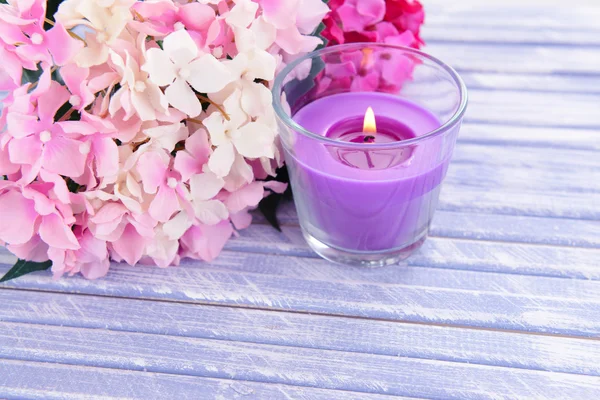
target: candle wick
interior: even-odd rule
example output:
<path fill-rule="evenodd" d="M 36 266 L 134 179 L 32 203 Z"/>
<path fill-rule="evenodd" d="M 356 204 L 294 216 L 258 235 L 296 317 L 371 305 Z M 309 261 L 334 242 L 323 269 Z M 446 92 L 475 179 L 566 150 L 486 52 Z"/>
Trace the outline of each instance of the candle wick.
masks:
<path fill-rule="evenodd" d="M 375 141 L 375 137 L 371 135 L 366 135 L 365 137 L 364 135 L 363 142 L 366 143 L 373 143 Z"/>
<path fill-rule="evenodd" d="M 368 150 L 367 152 L 366 150 L 366 154 L 368 166 L 371 169 L 375 167 L 374 163 L 372 161 L 371 157 Z"/>

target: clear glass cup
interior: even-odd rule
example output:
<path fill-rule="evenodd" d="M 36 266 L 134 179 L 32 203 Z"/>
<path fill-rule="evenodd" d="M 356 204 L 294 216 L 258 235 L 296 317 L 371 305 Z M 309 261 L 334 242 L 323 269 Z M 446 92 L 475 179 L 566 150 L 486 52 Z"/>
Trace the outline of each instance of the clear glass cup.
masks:
<path fill-rule="evenodd" d="M 357 43 L 324 48 L 288 64 L 276 77 L 273 87 L 274 105 L 301 229 L 309 245 L 324 258 L 346 264 L 372 267 L 395 264 L 407 257 L 420 247 L 426 238 L 467 104 L 466 86 L 454 70 L 436 58 L 414 49 L 385 44 Z M 373 108 L 376 125 L 375 131 L 365 120 L 367 107 Z"/>

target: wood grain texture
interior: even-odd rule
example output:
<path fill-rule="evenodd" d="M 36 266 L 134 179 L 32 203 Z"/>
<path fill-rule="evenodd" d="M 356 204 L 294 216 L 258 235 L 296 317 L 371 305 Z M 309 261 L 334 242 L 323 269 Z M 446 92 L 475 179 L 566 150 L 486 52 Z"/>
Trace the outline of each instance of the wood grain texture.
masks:
<path fill-rule="evenodd" d="M 260 400 L 268 399 L 279 400 L 297 399 L 302 400 L 328 400 L 332 399 L 349 400 L 376 400 L 397 399 L 398 397 L 303 387 L 252 382 L 237 380 L 204 378 L 196 376 L 178 375 L 76 366 L 64 365 L 52 363 L 29 362 L 10 360 L 0 360 L 0 397 L 7 399 L 95 399 L 99 400 L 110 399 L 177 399 L 202 399 L 231 400 L 235 399 Z"/>
<path fill-rule="evenodd" d="M 438 268 L 542 276 L 548 276 L 596 280 L 600 279 L 600 250 L 549 246 L 543 246 L 482 240 L 451 240 L 440 237 L 431 237 L 426 241 L 421 250 L 406 261 L 405 265 Z M 226 248 L 237 251 L 270 254 L 274 253 L 307 257 L 316 257 L 304 241 L 300 229 L 296 226 L 284 226 L 280 233 L 265 225 L 256 225 L 240 233 L 239 237 L 229 242 Z M 496 235 L 494 239 L 505 239 L 509 238 L 521 241 L 527 240 L 517 234 L 509 236 L 511 234 L 502 235 L 502 229 L 506 223 L 498 216 L 496 222 L 501 225 L 494 225 L 494 219 L 488 228 L 482 230 L 485 236 Z M 597 225 L 592 225 L 589 234 L 591 247 L 597 247 Z M 472 220 L 467 217 L 464 225 L 486 222 L 490 219 Z M 550 225 L 540 225 L 540 229 L 546 227 L 551 230 L 548 235 L 553 241 L 552 233 L 558 231 Z M 458 224 L 451 233 L 457 236 L 463 231 Z M 508 222 L 518 223 L 523 222 L 534 224 L 530 219 L 523 221 L 515 218 Z M 569 236 L 566 232 L 563 243 L 572 245 Z M 463 222 L 461 218 L 452 218 L 451 222 L 459 224 Z M 469 236 L 477 236 L 476 232 L 471 231 Z"/>
<path fill-rule="evenodd" d="M 578 0 L 570 5 L 558 0 L 530 0 L 525 4 L 519 0 L 506 0 L 502 1 L 494 0 L 484 3 L 473 0 L 463 0 L 451 2 L 440 0 L 429 0 L 424 4 L 427 16 L 426 26 L 459 26 L 465 30 L 475 30 L 483 27 L 488 28 L 493 27 L 499 30 L 498 34 L 500 38 L 506 29 L 530 29 L 533 37 L 540 29 L 549 28 L 562 32 L 579 31 L 589 32 L 590 37 L 600 29 L 598 25 L 599 12 L 598 3 L 594 0 Z"/>
<path fill-rule="evenodd" d="M 561 279 L 520 275 L 483 273 L 472 271 L 403 266 L 372 271 L 337 266 L 319 259 L 260 254 L 224 252 L 216 262 L 209 264 L 186 261 L 178 268 L 164 269 L 139 266 L 135 268 L 115 264 L 106 277 L 98 281 L 89 281 L 79 277 L 54 281 L 49 280 L 47 274 L 32 274 L 7 283 L 7 287 L 23 288 L 127 297 L 136 297 L 282 310 L 417 322 L 531 331 L 594 337 L 600 335 L 600 283 L 596 281 Z M 0 267 L 0 273 L 8 269 L 9 265 Z"/>
<path fill-rule="evenodd" d="M 458 148 L 462 146 L 462 143 L 481 144 L 488 146 L 510 146 L 531 147 L 553 148 L 561 150 L 592 150 L 597 152 L 600 148 L 600 143 L 597 130 L 524 127 L 505 125 L 476 124 L 464 123 L 461 128 L 458 140 Z"/>
<path fill-rule="evenodd" d="M 262 219 L 228 243 L 222 255 L 214 263 L 186 262 L 176 269 L 115 265 L 104 280 L 87 281 L 79 277 L 53 281 L 47 273 L 37 273 L 0 286 L 0 398 L 98 398 L 315 399 L 468 398 L 594 399 L 600 397 L 600 117 L 600 3 L 594 1 L 528 0 L 460 1 L 426 0 L 427 24 L 423 31 L 428 50 L 459 70 L 470 91 L 470 103 L 428 240 L 417 254 L 398 267 L 373 270 L 352 269 L 323 262 L 305 245 L 292 205 L 282 207 L 283 233 L 274 232 Z M 4 250 L 0 251 L 0 275 L 8 269 L 14 258 Z"/>
<path fill-rule="evenodd" d="M 443 60 L 461 72 L 498 72 L 508 74 L 515 74 L 532 73 L 550 75 L 590 75 L 595 76 L 600 73 L 597 67 L 600 60 L 600 50 L 596 47 L 582 47 L 528 46 L 512 45 L 498 46 L 491 44 L 465 43 L 430 43 L 423 50 Z"/>
<path fill-rule="evenodd" d="M 431 229 L 432 236 L 451 237 L 479 240 L 501 241 L 531 243 L 600 248 L 600 223 L 596 220 L 583 220 L 563 218 L 534 217 L 528 216 L 485 213 L 471 213 L 438 209 L 434 216 Z M 278 210 L 278 219 L 285 225 L 298 226 L 298 219 L 293 202 L 286 202 Z M 555 258 L 557 253 L 567 252 L 563 264 L 566 269 L 582 260 L 576 256 L 578 250 L 544 249 Z M 591 265 L 597 265 L 596 253 L 583 251 L 580 256 L 587 257 L 592 261 Z M 264 217 L 258 213 L 254 213 L 254 221 L 255 225 L 266 223 Z M 240 233 L 244 234 L 253 235 L 252 230 L 269 231 L 261 227 L 252 227 Z M 579 261 L 569 262 L 567 258 L 574 257 Z M 543 262 L 551 262 L 552 258 L 543 258 Z M 496 246 L 493 244 L 482 244 L 486 246 Z M 303 244 L 303 239 L 297 241 Z M 293 235 L 298 238 L 299 233 Z M 472 246 L 480 246 L 479 243 Z"/>
<path fill-rule="evenodd" d="M 600 341 L 494 331 L 457 328 L 293 313 L 163 302 L 25 291 L 0 290 L 0 321 L 97 329 L 244 342 L 383 355 L 487 365 L 592 375 L 600 376 Z"/>
<path fill-rule="evenodd" d="M 505 90 L 529 92 L 560 93 L 572 93 L 579 94 L 583 93 L 600 94 L 600 75 L 571 75 L 567 74 L 561 75 L 551 75 L 531 73 L 513 73 L 509 74 L 498 72 L 470 72 L 461 70 L 460 75 L 469 89 L 488 90 Z"/>
<path fill-rule="evenodd" d="M 556 29 L 558 27 L 542 26 L 532 31 L 531 27 L 515 26 L 506 28 L 499 32 L 498 26 L 472 26 L 470 21 L 464 23 L 469 25 L 468 29 L 464 25 L 458 26 L 455 21 L 447 21 L 440 15 L 428 16 L 428 19 L 439 20 L 439 24 L 426 24 L 423 29 L 423 36 L 428 43 L 464 42 L 481 43 L 503 46 L 507 44 L 516 44 L 522 46 L 600 46 L 600 39 L 597 34 L 590 34 L 590 30 Z"/>
<path fill-rule="evenodd" d="M 505 215 L 483 214 L 468 214 L 440 211 L 435 214 L 431 229 L 431 235 L 442 237 L 527 243 L 600 248 L 600 222 L 592 221 Z M 567 251 L 570 255 L 565 255 L 567 260 L 563 265 L 568 268 L 571 263 L 568 259 L 577 254 L 579 250 Z M 550 250 L 545 254 L 553 253 L 554 258 L 556 252 L 562 253 L 563 249 Z M 593 262 L 594 258 L 592 252 L 589 256 Z M 546 264 L 552 262 L 545 259 Z"/>
<path fill-rule="evenodd" d="M 517 91 L 490 91 L 473 89 L 468 92 L 469 98 L 469 105 L 465 117 L 465 121 L 489 124 L 515 124 L 529 126 L 581 128 L 594 129 L 600 127 L 600 115 L 597 111 L 600 104 L 600 95 L 587 93 L 582 94 L 562 93 L 558 94 L 552 93 L 521 92 Z M 600 48 L 596 62 L 600 62 Z"/>
<path fill-rule="evenodd" d="M 355 353 L 257 344 L 86 329 L 41 326 L 13 323 L 1 323 L 0 337 L 6 345 L 0 348 L 0 358 L 15 359 L 39 362 L 51 361 L 67 364 L 205 377 L 281 384 L 413 397 L 456 398 L 475 397 L 492 399 L 516 394 L 520 397 L 555 398 L 592 398 L 600 389 L 600 377 L 527 370 Z"/>

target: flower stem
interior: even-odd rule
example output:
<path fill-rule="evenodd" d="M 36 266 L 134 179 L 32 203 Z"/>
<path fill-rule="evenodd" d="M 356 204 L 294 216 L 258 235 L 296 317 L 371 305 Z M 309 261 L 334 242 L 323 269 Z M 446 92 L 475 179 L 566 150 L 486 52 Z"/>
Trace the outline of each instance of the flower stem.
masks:
<path fill-rule="evenodd" d="M 54 26 L 55 24 L 54 22 L 47 18 L 44 18 L 45 23 L 50 24 L 48 25 Z"/>
<path fill-rule="evenodd" d="M 65 121 L 69 120 L 69 119 L 75 110 L 72 106 L 59 120 L 58 122 Z"/>
<path fill-rule="evenodd" d="M 230 121 L 230 117 L 229 116 L 224 110 L 221 106 L 215 103 L 207 97 L 199 94 L 196 94 L 197 98 L 202 101 L 207 102 L 215 106 L 218 110 L 223 116 L 227 121 Z"/>
<path fill-rule="evenodd" d="M 35 82 L 34 82 L 28 90 L 28 91 L 32 91 L 37 87 L 39 80 Z M 56 71 L 58 67 L 56 66 L 52 66 L 50 70 L 50 74 L 52 74 Z"/>
<path fill-rule="evenodd" d="M 67 31 L 69 35 L 73 38 L 81 41 L 85 44 L 87 45 L 87 42 L 82 38 L 76 34 L 70 31 Z"/>
<path fill-rule="evenodd" d="M 201 125 L 203 125 L 202 121 L 199 120 L 194 118 L 188 118 L 187 121 L 195 123 Z"/>
<path fill-rule="evenodd" d="M 135 18 L 137 18 L 141 23 L 145 22 L 145 18 L 135 10 L 132 10 L 132 12 Z"/>

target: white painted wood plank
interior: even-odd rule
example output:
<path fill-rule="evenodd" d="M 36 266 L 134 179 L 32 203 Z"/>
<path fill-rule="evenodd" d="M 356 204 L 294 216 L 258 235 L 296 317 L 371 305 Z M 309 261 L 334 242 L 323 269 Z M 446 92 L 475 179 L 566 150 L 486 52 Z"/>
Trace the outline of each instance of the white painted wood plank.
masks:
<path fill-rule="evenodd" d="M 438 211 L 435 215 L 430 231 L 433 236 L 440 237 L 527 243 L 600 248 L 600 222 L 594 221 L 577 220 L 486 214 L 472 214 Z M 551 254 L 563 251 L 555 248 L 555 252 L 549 250 Z M 571 253 L 575 253 L 580 250 L 574 249 Z"/>
<path fill-rule="evenodd" d="M 565 151 L 566 150 L 589 150 L 600 151 L 600 132 L 596 130 L 553 128 L 525 127 L 519 126 L 464 123 L 462 127 L 458 138 L 459 146 L 463 143 L 482 144 L 489 146 L 509 146 L 553 148 Z M 499 152 L 503 151 L 499 148 Z"/>
<path fill-rule="evenodd" d="M 432 236 L 441 237 L 528 243 L 600 248 L 600 225 L 599 221 L 558 218 L 551 218 L 511 215 L 461 212 L 446 211 L 438 208 L 434 216 L 430 232 Z M 278 211 L 278 219 L 283 225 L 298 226 L 298 218 L 292 201 L 282 203 Z M 255 229 L 262 231 L 272 229 L 256 226 L 260 224 L 266 224 L 264 217 L 257 210 L 254 214 L 253 225 L 247 232 L 251 238 L 254 234 L 249 231 Z M 258 241 L 262 233 L 256 233 Z M 561 252 L 560 248 L 555 250 Z"/>
<path fill-rule="evenodd" d="M 501 46 L 472 43 L 430 43 L 423 50 L 438 57 L 460 71 L 480 72 L 525 73 L 552 74 L 587 74 L 598 75 L 599 71 L 597 67 L 600 63 L 600 48 L 573 47 L 533 46 L 505 45 Z M 484 19 L 484 24 L 489 24 Z"/>
<path fill-rule="evenodd" d="M 529 126 L 555 127 L 596 129 L 600 127 L 600 96 L 596 94 L 544 93 L 510 91 L 469 90 L 469 103 L 465 117 L 465 121 L 473 123 L 514 124 Z M 597 60 L 600 65 L 600 47 Z M 541 64 L 544 60 L 535 60 Z"/>
<path fill-rule="evenodd" d="M 496 27 L 500 29 L 499 36 L 506 28 L 528 28 L 532 30 L 532 35 L 541 28 L 550 28 L 563 31 L 572 31 L 583 30 L 592 32 L 600 30 L 598 24 L 599 14 L 598 3 L 594 0 L 578 0 L 574 3 L 568 3 L 558 0 L 528 0 L 527 4 L 519 0 L 493 0 L 484 2 L 473 0 L 464 0 L 451 2 L 440 0 L 429 0 L 424 3 L 427 19 L 425 24 L 434 26 L 443 25 L 462 26 L 465 30 L 483 27 Z"/>
<path fill-rule="evenodd" d="M 481 43 L 497 45 L 513 44 L 522 45 L 552 45 L 575 46 L 600 46 L 600 39 L 597 35 L 598 31 L 562 29 L 557 29 L 557 27 L 539 26 L 534 30 L 526 26 L 506 26 L 501 30 L 496 26 L 482 25 L 472 26 L 462 18 L 465 24 L 457 26 L 455 21 L 449 21 L 441 15 L 428 16 L 428 20 L 422 30 L 422 35 L 426 43 L 465 42 Z"/>
<path fill-rule="evenodd" d="M 429 237 L 419 252 L 406 261 L 406 265 L 462 270 L 543 276 L 587 279 L 596 280 L 600 279 L 600 250 L 592 249 L 547 246 L 475 240 L 460 240 L 437 237 Z M 306 257 L 317 257 L 308 247 L 303 238 L 300 229 L 296 226 L 282 226 L 283 232 L 279 233 L 270 227 L 263 225 L 254 225 L 248 229 L 241 232 L 239 237 L 234 239 L 227 245 L 226 249 L 242 252 L 250 252 L 266 254 L 283 254 Z M 485 219 L 471 221 L 455 218 L 453 222 L 460 224 L 450 233 L 459 236 L 464 225 L 467 230 L 469 223 L 476 225 L 471 231 L 477 232 L 478 227 Z M 496 226 L 492 224 L 489 228 L 491 232 L 478 228 L 489 236 L 496 235 L 497 240 L 501 238 L 503 224 Z M 591 237 L 596 248 L 600 236 L 592 233 Z M 592 228 L 597 233 L 599 228 L 597 223 Z M 503 216 L 494 216 L 497 220 L 501 220 Z M 564 237 L 564 243 L 568 243 L 568 237 Z M 520 220 L 512 220 L 517 225 Z M 375 272 L 366 272 L 367 276 Z M 551 227 L 547 225 L 539 228 Z M 523 239 L 513 236 L 514 239 Z"/>
<path fill-rule="evenodd" d="M 190 399 L 211 399 L 224 400 L 241 398 L 251 400 L 262 400 L 266 399 L 281 400 L 297 399 L 302 400 L 328 400 L 332 399 L 351 400 L 380 400 L 391 399 L 391 396 L 322 389 L 275 384 L 250 382 L 239 380 L 204 378 L 204 377 L 132 371 L 65 365 L 53 363 L 27 362 L 10 360 L 0 360 L 0 397 L 8 399 L 103 399 L 175 399 L 179 400 Z"/>
<path fill-rule="evenodd" d="M 479 144 L 459 143 L 455 149 L 446 179 L 444 184 L 458 187 L 462 185 L 500 190 L 538 192 L 600 192 L 600 151 L 594 150 L 569 150 L 553 148 L 535 148 L 510 145 L 498 146 L 492 146 Z"/>
<path fill-rule="evenodd" d="M 504 147 L 465 143 L 461 143 L 455 147 L 452 162 L 461 163 L 478 164 L 498 166 L 507 166 L 515 168 L 531 169 L 536 168 L 540 169 L 544 168 L 553 171 L 597 172 L 600 177 L 600 151 L 592 149 L 588 150 L 582 150 L 551 148 L 526 148 L 513 144 L 506 144 Z M 596 138 L 600 143 L 600 130 Z"/>
<path fill-rule="evenodd" d="M 568 218 L 590 220 L 600 220 L 600 195 L 596 193 L 546 193 L 524 192 L 517 190 L 508 190 L 500 188 L 490 189 L 464 186 L 444 185 L 441 192 L 438 209 L 457 212 L 497 214 L 524 216 Z"/>
<path fill-rule="evenodd" d="M 595 172 L 592 168 L 580 167 L 579 170 L 573 167 L 561 169 L 515 166 L 499 166 L 492 163 L 480 163 L 456 160 L 451 163 L 444 181 L 445 185 L 459 188 L 463 186 L 481 189 L 503 190 L 514 195 L 524 192 L 537 193 L 541 195 L 559 193 L 569 194 L 575 197 L 579 193 L 600 193 L 600 169 Z M 497 153 L 504 153 L 502 149 L 498 149 Z M 600 151 L 597 157 L 600 158 Z"/>
<path fill-rule="evenodd" d="M 556 93 L 583 93 L 600 94 L 600 75 L 553 75 L 530 73 L 531 74 L 482 72 L 471 72 L 459 70 L 460 75 L 469 89 L 488 90 L 497 90 L 534 91 Z"/>
<path fill-rule="evenodd" d="M 152 267 L 114 265 L 107 277 L 97 281 L 88 281 L 80 277 L 55 281 L 50 279 L 47 274 L 31 274 L 4 284 L 8 287 L 106 295 L 196 302 L 204 304 L 234 305 L 283 310 L 332 314 L 405 321 L 532 331 L 587 336 L 600 335 L 600 282 L 594 281 L 550 278 L 519 275 L 485 273 L 446 269 L 402 266 L 371 271 L 340 266 L 318 259 L 258 254 L 224 252 L 213 264 L 185 261 L 179 268 L 163 269 Z M 0 273 L 8 270 L 9 266 L 0 266 Z"/>
<path fill-rule="evenodd" d="M 370 320 L 235 308 L 113 298 L 24 291 L 0 290 L 0 321 L 97 329 L 267 344 L 328 350 L 333 350 L 446 361 L 592 375 L 600 375 L 600 341 L 484 330 L 477 330 Z"/>
<path fill-rule="evenodd" d="M 493 398 L 512 396 L 562 399 L 567 398 L 592 398 L 600 392 L 600 378 L 589 376 L 413 359 L 346 352 L 307 349 L 245 343 L 95 330 L 86 330 L 61 327 L 44 327 L 27 324 L 1 323 L 0 336 L 6 345 L 0 349 L 0 357 L 40 362 L 49 361 L 70 364 L 226 379 L 239 379 L 250 381 L 346 390 L 369 393 L 432 398 L 468 397 Z"/>

